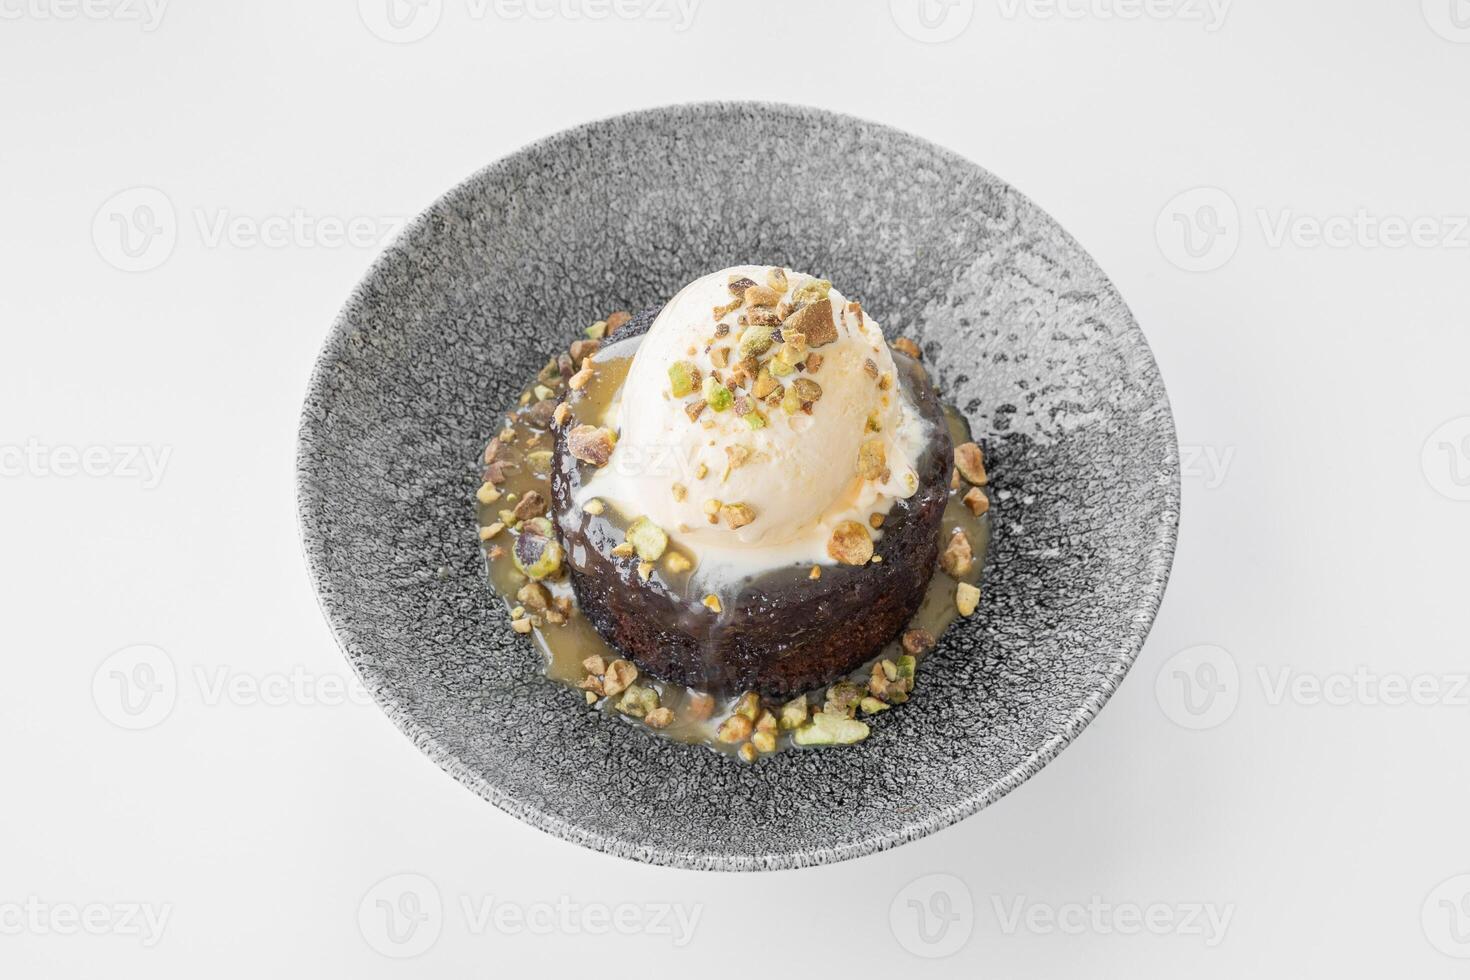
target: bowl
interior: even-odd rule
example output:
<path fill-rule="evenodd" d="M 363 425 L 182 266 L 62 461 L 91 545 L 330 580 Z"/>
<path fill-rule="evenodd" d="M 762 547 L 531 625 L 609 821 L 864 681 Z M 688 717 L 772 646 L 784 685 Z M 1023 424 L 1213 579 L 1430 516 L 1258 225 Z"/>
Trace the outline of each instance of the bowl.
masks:
<path fill-rule="evenodd" d="M 1166 586 L 1178 525 L 1179 463 L 1171 411 L 1155 361 L 1127 306 L 1097 264 L 1055 221 L 1009 185 L 956 154 L 893 128 L 811 108 L 757 103 L 707 103 L 638 111 L 555 134 L 485 168 L 438 199 L 379 256 L 332 326 L 309 385 L 298 440 L 298 507 L 304 547 L 322 608 L 349 662 L 384 710 L 424 753 L 474 792 L 512 815 L 568 841 L 635 860 L 699 869 L 752 870 L 808 866 L 878 852 L 948 826 L 997 800 L 1053 759 L 1102 708 L 1141 649 Z M 955 624 L 921 665 L 913 700 L 885 714 L 866 741 L 853 747 L 777 753 L 751 765 L 586 711 L 581 693 L 543 677 L 540 655 L 516 632 L 487 582 L 473 508 L 481 451 L 526 381 L 584 326 L 614 310 L 656 306 L 699 274 L 742 263 L 785 265 L 826 277 L 863 302 L 889 335 L 914 338 L 939 389 L 987 443 L 993 526 L 978 613 Z"/>

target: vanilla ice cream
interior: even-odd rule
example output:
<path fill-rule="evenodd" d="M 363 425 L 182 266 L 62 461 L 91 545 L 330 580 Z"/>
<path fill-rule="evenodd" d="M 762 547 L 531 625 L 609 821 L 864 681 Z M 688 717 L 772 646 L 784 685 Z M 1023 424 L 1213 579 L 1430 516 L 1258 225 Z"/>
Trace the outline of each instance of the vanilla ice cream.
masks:
<path fill-rule="evenodd" d="M 931 433 L 900 385 L 892 356 L 877 323 L 825 281 L 785 269 L 743 265 L 702 277 L 681 290 L 663 309 L 641 343 L 607 421 L 618 434 L 611 458 L 580 489 L 578 504 L 598 497 L 630 519 L 642 516 L 659 525 L 699 563 L 695 575 L 712 584 L 795 563 L 832 564 L 828 542 L 837 524 L 851 520 L 869 527 L 871 514 L 886 514 L 896 499 L 910 497 L 919 487 L 915 467 Z"/>

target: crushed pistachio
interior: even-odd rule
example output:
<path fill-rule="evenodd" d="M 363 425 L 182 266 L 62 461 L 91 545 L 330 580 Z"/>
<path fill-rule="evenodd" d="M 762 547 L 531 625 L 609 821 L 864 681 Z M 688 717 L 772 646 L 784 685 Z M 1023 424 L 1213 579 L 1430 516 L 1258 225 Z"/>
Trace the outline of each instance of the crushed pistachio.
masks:
<path fill-rule="evenodd" d="M 501 440 L 497 437 L 488 444 L 484 452 L 483 461 L 487 466 L 495 462 L 501 445 Z"/>
<path fill-rule="evenodd" d="M 788 415 L 795 415 L 802 411 L 803 405 L 794 385 L 786 388 L 783 394 L 781 405 L 782 410 Z"/>
<path fill-rule="evenodd" d="M 926 629 L 920 628 L 916 628 L 906 631 L 902 636 L 902 646 L 906 653 L 916 656 L 933 648 L 936 642 L 934 635 Z"/>
<path fill-rule="evenodd" d="M 788 330 L 803 334 L 809 348 L 817 348 L 834 342 L 839 338 L 834 321 L 832 305 L 829 299 L 824 298 L 799 309 L 791 315 L 783 325 L 783 337 Z"/>
<path fill-rule="evenodd" d="M 759 753 L 755 746 L 751 743 L 746 743 L 739 748 L 737 755 L 742 761 L 748 763 L 754 763 L 759 757 Z"/>
<path fill-rule="evenodd" d="M 742 413 L 741 417 L 752 430 L 757 430 L 767 427 L 768 423 L 768 419 L 766 415 L 757 409 L 751 408 L 748 412 Z"/>
<path fill-rule="evenodd" d="M 741 359 L 756 357 L 766 352 L 772 346 L 774 330 L 768 325 L 752 325 L 740 336 L 738 349 Z"/>
<path fill-rule="evenodd" d="M 713 412 L 722 412 L 729 409 L 733 405 L 734 399 L 732 392 L 713 378 L 705 378 L 703 385 L 703 398 Z"/>
<path fill-rule="evenodd" d="M 527 607 L 539 613 L 543 613 L 551 608 L 551 596 L 544 586 L 537 582 L 532 581 L 525 584 L 517 591 L 517 599 Z"/>
<path fill-rule="evenodd" d="M 670 552 L 665 560 L 665 565 L 669 572 L 677 574 L 689 571 L 693 566 L 692 561 L 680 552 Z"/>
<path fill-rule="evenodd" d="M 962 499 L 967 508 L 976 516 L 986 513 L 989 508 L 989 500 L 984 491 L 977 487 L 972 487 Z"/>
<path fill-rule="evenodd" d="M 601 348 L 600 340 L 596 339 L 574 341 L 569 347 L 569 356 L 575 366 L 580 367 L 586 359 L 596 353 Z"/>
<path fill-rule="evenodd" d="M 752 388 L 752 394 L 757 398 L 763 399 L 779 386 L 772 374 L 769 365 L 762 365 Z"/>
<path fill-rule="evenodd" d="M 675 501 L 681 502 L 685 500 L 688 492 L 686 485 L 676 482 L 671 487 L 671 493 Z"/>
<path fill-rule="evenodd" d="M 560 570 L 563 554 L 550 521 L 544 517 L 535 517 L 522 524 L 513 549 L 513 559 L 517 568 L 530 579 L 539 580 L 552 575 Z"/>
<path fill-rule="evenodd" d="M 727 304 L 713 308 L 712 313 L 715 320 L 721 320 L 736 310 L 743 306 L 743 297 L 736 297 Z"/>
<path fill-rule="evenodd" d="M 814 565 L 809 573 L 808 578 L 812 580 L 819 580 L 821 577 L 821 567 Z"/>
<path fill-rule="evenodd" d="M 507 524 L 497 521 L 480 529 L 479 536 L 481 541 L 487 541 L 492 539 L 505 530 Z"/>
<path fill-rule="evenodd" d="M 724 368 L 728 366 L 730 355 L 730 348 L 726 346 L 719 346 L 711 349 L 710 354 L 710 358 L 712 365 L 716 368 Z"/>
<path fill-rule="evenodd" d="M 955 447 L 955 463 L 956 467 L 966 480 L 975 485 L 982 486 L 988 484 L 988 477 L 984 466 L 983 453 L 979 446 L 973 442 L 966 442 Z"/>
<path fill-rule="evenodd" d="M 628 541 L 624 541 L 615 546 L 610 550 L 610 554 L 614 557 L 621 558 L 629 558 L 634 556 L 635 552 L 634 545 Z"/>
<path fill-rule="evenodd" d="M 701 386 L 701 373 L 698 367 L 691 362 L 685 361 L 679 361 L 669 366 L 668 371 L 672 395 L 677 398 L 682 398 L 694 392 Z"/>
<path fill-rule="evenodd" d="M 575 458 L 599 467 L 606 465 L 610 457 L 616 442 L 616 435 L 609 429 L 584 424 L 573 428 L 567 437 L 568 449 Z"/>
<path fill-rule="evenodd" d="M 745 692 L 737 700 L 732 710 L 734 714 L 746 717 L 753 723 L 758 719 L 761 710 L 759 694 L 752 692 Z"/>
<path fill-rule="evenodd" d="M 610 335 L 632 319 L 632 315 L 626 311 L 619 311 L 610 315 L 607 319 L 607 331 Z"/>
<path fill-rule="evenodd" d="M 793 740 L 797 745 L 808 746 L 847 744 L 854 744 L 863 740 L 870 734 L 870 728 L 866 723 L 839 715 L 822 712 L 814 715 L 811 721 L 794 732 Z"/>
<path fill-rule="evenodd" d="M 730 744 L 744 741 L 749 738 L 753 731 L 754 725 L 750 719 L 742 715 L 737 714 L 731 716 L 721 723 L 716 732 L 716 737 L 721 743 Z"/>
<path fill-rule="evenodd" d="M 644 720 L 650 728 L 659 729 L 667 728 L 675 719 L 674 713 L 668 707 L 660 707 L 648 712 Z"/>
<path fill-rule="evenodd" d="M 516 522 L 524 521 L 534 517 L 544 516 L 547 512 L 548 504 L 542 494 L 535 490 L 530 490 L 517 502 L 513 512 Z"/>
<path fill-rule="evenodd" d="M 871 378 L 876 380 L 879 376 L 879 370 L 875 361 L 871 357 L 864 360 L 864 372 Z"/>
<path fill-rule="evenodd" d="M 478 490 L 476 495 L 479 502 L 485 505 L 491 505 L 500 499 L 501 493 L 492 482 L 484 482 Z"/>
<path fill-rule="evenodd" d="M 782 293 L 768 286 L 754 285 L 744 292 L 743 298 L 746 305 L 757 307 L 773 307 L 780 299 Z"/>
<path fill-rule="evenodd" d="M 590 361 L 584 363 L 582 368 L 568 380 L 568 386 L 574 390 L 579 390 L 583 388 L 591 381 L 595 374 L 592 362 Z"/>
<path fill-rule="evenodd" d="M 533 390 L 535 398 L 539 401 L 544 401 L 552 397 L 555 393 L 552 389 L 544 385 L 538 384 Z"/>
<path fill-rule="evenodd" d="M 637 572 L 641 580 L 645 582 L 649 581 L 654 571 L 655 567 L 654 563 L 650 561 L 643 561 L 638 565 Z"/>
<path fill-rule="evenodd" d="M 743 299 L 744 295 L 749 288 L 756 285 L 755 281 L 747 277 L 741 276 L 732 276 L 728 284 L 729 290 L 733 296 Z"/>
<path fill-rule="evenodd" d="M 640 516 L 631 523 L 626 532 L 626 541 L 631 543 L 641 560 L 648 562 L 657 561 L 663 554 L 668 545 L 668 536 L 665 531 L 645 516 Z"/>
<path fill-rule="evenodd" d="M 586 704 L 589 706 L 595 705 L 599 699 L 598 695 L 594 691 L 589 690 L 584 692 Z"/>
<path fill-rule="evenodd" d="M 793 301 L 799 304 L 808 304 L 829 298 L 832 283 L 824 279 L 808 279 L 793 291 Z"/>
<path fill-rule="evenodd" d="M 657 691 L 651 688 L 638 685 L 630 685 L 616 706 L 616 710 L 623 714 L 636 718 L 644 718 L 658 707 L 659 697 Z"/>
<path fill-rule="evenodd" d="M 872 528 L 877 529 L 881 528 L 885 521 L 885 515 L 875 512 L 869 516 L 869 524 Z"/>
<path fill-rule="evenodd" d="M 704 606 L 717 614 L 722 612 L 722 606 L 718 597 L 710 593 L 701 601 Z"/>
<path fill-rule="evenodd" d="M 608 329 L 608 325 L 606 321 L 598 321 L 585 328 L 584 332 L 585 336 L 590 339 L 599 340 L 606 336 Z"/>
<path fill-rule="evenodd" d="M 811 379 L 802 377 L 793 381 L 790 386 L 796 393 L 798 398 L 804 405 L 816 402 L 821 399 L 823 392 L 821 386 Z"/>
<path fill-rule="evenodd" d="M 752 736 L 748 747 L 752 747 L 761 753 L 766 754 L 774 752 L 777 747 L 777 737 L 772 733 L 758 731 Z"/>
<path fill-rule="evenodd" d="M 702 399 L 685 404 L 685 411 L 691 421 L 696 421 L 707 406 L 707 402 Z"/>
<path fill-rule="evenodd" d="M 860 445 L 857 467 L 859 476 L 866 480 L 879 480 L 882 476 L 886 467 L 886 451 L 882 439 L 867 439 Z"/>
<path fill-rule="evenodd" d="M 558 404 L 553 413 L 553 420 L 558 426 L 563 425 L 570 414 L 570 406 L 564 402 Z"/>
<path fill-rule="evenodd" d="M 859 703 L 860 708 L 864 714 L 870 715 L 889 710 L 890 705 L 885 702 L 874 697 L 864 697 Z"/>
<path fill-rule="evenodd" d="M 808 354 L 804 363 L 805 369 L 807 373 L 815 373 L 819 370 L 824 359 L 823 355 L 814 352 Z"/>
<path fill-rule="evenodd" d="M 595 516 L 601 515 L 605 509 L 605 505 L 603 501 L 597 498 L 593 498 L 585 504 L 583 510 L 588 514 Z"/>
<path fill-rule="evenodd" d="M 957 586 L 955 601 L 957 609 L 962 616 L 970 616 L 976 611 L 981 594 L 979 588 L 970 583 L 960 582 Z"/>
<path fill-rule="evenodd" d="M 851 717 L 855 713 L 855 708 L 863 693 L 861 688 L 856 684 L 844 681 L 833 685 L 828 689 L 823 709 L 823 713 L 831 713 Z"/>
<path fill-rule="evenodd" d="M 865 565 L 873 555 L 873 543 L 868 529 L 858 522 L 847 520 L 839 523 L 834 529 L 827 546 L 828 554 L 837 561 L 850 565 Z"/>
<path fill-rule="evenodd" d="M 899 337 L 891 342 L 891 346 L 895 349 L 916 360 L 922 359 L 922 351 L 914 341 L 905 337 Z"/>
<path fill-rule="evenodd" d="M 606 673 L 607 669 L 607 664 L 604 657 L 600 655 L 593 655 L 586 658 L 582 661 L 582 667 L 588 674 L 599 675 Z"/>
<path fill-rule="evenodd" d="M 810 705 L 804 694 L 784 704 L 781 708 L 778 719 L 778 726 L 781 730 L 790 731 L 798 728 L 807 722 L 810 712 Z"/>
<path fill-rule="evenodd" d="M 638 678 L 638 669 L 633 663 L 624 659 L 618 659 L 609 664 L 604 672 L 603 687 L 605 694 L 609 696 L 615 696 L 629 687 Z"/>
<path fill-rule="evenodd" d="M 516 633 L 527 634 L 531 632 L 533 625 L 529 619 L 512 619 L 511 626 Z"/>
<path fill-rule="evenodd" d="M 788 287 L 788 278 L 784 269 L 777 267 L 767 271 L 767 284 L 775 293 L 779 295 L 784 293 Z"/>
<path fill-rule="evenodd" d="M 891 372 L 884 372 L 879 382 L 879 389 L 882 391 L 887 391 L 891 389 L 893 382 L 893 376 Z"/>
<path fill-rule="evenodd" d="M 965 532 L 957 527 L 953 531 L 949 540 L 940 557 L 940 565 L 946 573 L 957 579 L 969 574 L 974 567 L 972 546 Z"/>
<path fill-rule="evenodd" d="M 875 410 L 868 415 L 865 425 L 866 431 L 877 433 L 882 431 L 882 425 L 881 418 L 878 412 Z"/>
<path fill-rule="evenodd" d="M 748 525 L 754 521 L 756 517 L 755 511 L 750 505 L 743 503 L 723 504 L 719 509 L 719 514 L 726 526 L 733 530 Z"/>
<path fill-rule="evenodd" d="M 703 462 L 701 462 L 696 469 L 695 475 L 696 479 L 701 480 L 705 479 L 708 475 L 709 470 L 707 464 Z"/>

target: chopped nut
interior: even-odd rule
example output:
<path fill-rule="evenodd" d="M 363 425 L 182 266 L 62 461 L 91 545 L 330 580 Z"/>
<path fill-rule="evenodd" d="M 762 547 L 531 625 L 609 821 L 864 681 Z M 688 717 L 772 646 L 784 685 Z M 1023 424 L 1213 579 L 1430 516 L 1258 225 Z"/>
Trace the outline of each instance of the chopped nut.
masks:
<path fill-rule="evenodd" d="M 495 537 L 505 530 L 506 524 L 498 521 L 480 529 L 479 536 L 481 541 L 487 541 Z"/>
<path fill-rule="evenodd" d="M 593 691 L 589 690 L 585 692 L 585 696 L 586 704 L 589 706 L 595 705 L 599 699 L 598 695 Z"/>
<path fill-rule="evenodd" d="M 893 376 L 891 372 L 885 372 L 882 376 L 879 383 L 879 389 L 882 391 L 887 391 L 891 389 L 893 382 Z"/>
<path fill-rule="evenodd" d="M 741 276 L 731 278 L 728 284 L 729 290 L 733 296 L 743 298 L 747 290 L 751 287 L 756 285 L 755 281 L 747 277 Z"/>
<path fill-rule="evenodd" d="M 567 444 L 570 452 L 575 458 L 599 467 L 606 465 L 611 455 L 616 442 L 616 436 L 608 429 L 584 424 L 573 428 L 567 437 Z"/>
<path fill-rule="evenodd" d="M 601 675 L 607 672 L 607 664 L 604 657 L 600 655 L 595 655 L 585 658 L 582 663 L 582 666 L 587 673 L 594 675 Z"/>
<path fill-rule="evenodd" d="M 570 414 L 570 406 L 564 402 L 558 404 L 553 413 L 553 419 L 557 425 L 563 425 Z"/>
<path fill-rule="evenodd" d="M 759 755 L 758 751 L 754 745 L 750 743 L 746 743 L 740 747 L 737 754 L 740 759 L 747 763 L 753 763 L 758 759 Z"/>
<path fill-rule="evenodd" d="M 606 321 L 597 321 L 585 329 L 584 334 L 590 339 L 600 339 L 607 335 L 608 329 L 608 325 Z"/>
<path fill-rule="evenodd" d="M 688 491 L 684 484 L 675 482 L 671 487 L 671 491 L 673 498 L 680 503 L 686 499 Z"/>
<path fill-rule="evenodd" d="M 638 678 L 638 668 L 628 660 L 618 659 L 609 664 L 604 672 L 603 687 L 607 696 L 615 696 L 629 687 Z"/>
<path fill-rule="evenodd" d="M 712 315 L 716 321 L 721 320 L 736 310 L 743 306 L 743 297 L 736 297 L 725 305 L 717 306 L 712 309 Z"/>
<path fill-rule="evenodd" d="M 849 565 L 865 565 L 873 555 L 873 543 L 867 528 L 857 522 L 849 520 L 840 523 L 835 527 L 827 547 L 828 554 L 836 560 Z"/>
<path fill-rule="evenodd" d="M 882 439 L 867 439 L 860 446 L 857 468 L 859 475 L 866 480 L 877 480 L 881 478 L 886 467 L 886 451 Z"/>
<path fill-rule="evenodd" d="M 590 361 L 585 363 L 581 369 L 568 380 L 568 386 L 574 390 L 579 390 L 583 388 L 591 381 L 594 376 L 593 364 Z"/>
<path fill-rule="evenodd" d="M 754 453 L 748 446 L 737 445 L 727 445 L 724 450 L 727 458 L 727 463 L 725 471 L 721 478 L 722 482 L 728 478 L 731 472 L 748 462 Z"/>
<path fill-rule="evenodd" d="M 638 565 L 637 572 L 642 581 L 647 582 L 651 577 L 655 567 L 653 562 L 647 561 L 643 561 Z"/>
<path fill-rule="evenodd" d="M 719 510 L 720 517 L 729 529 L 736 529 L 748 525 L 754 521 L 756 517 L 754 509 L 747 504 L 740 503 L 722 505 Z"/>
<path fill-rule="evenodd" d="M 879 370 L 875 361 L 871 357 L 864 360 L 864 371 L 870 378 L 877 379 L 879 376 Z"/>
<path fill-rule="evenodd" d="M 756 733 L 766 732 L 774 734 L 778 729 L 778 723 L 777 716 L 769 710 L 762 710 L 756 719 L 755 724 Z"/>
<path fill-rule="evenodd" d="M 978 487 L 972 487 L 963 498 L 963 502 L 974 515 L 978 516 L 987 512 L 990 506 L 988 496 Z"/>
<path fill-rule="evenodd" d="M 728 324 L 722 323 L 718 323 L 715 328 L 715 336 L 719 339 L 728 335 L 730 329 Z"/>
<path fill-rule="evenodd" d="M 979 588 L 969 583 L 961 582 L 957 584 L 956 599 L 956 608 L 962 616 L 970 616 L 975 612 L 981 595 Z"/>
<path fill-rule="evenodd" d="M 768 425 L 768 418 L 760 411 L 753 408 L 749 411 L 741 414 L 741 418 L 747 423 L 752 430 L 756 430 L 764 428 Z"/>
<path fill-rule="evenodd" d="M 516 567 L 530 579 L 539 580 L 551 576 L 560 570 L 563 554 L 550 521 L 544 517 L 535 517 L 523 523 L 514 545 L 513 556 Z"/>
<path fill-rule="evenodd" d="M 777 737 L 771 732 L 756 732 L 751 738 L 748 747 L 752 747 L 759 752 L 767 754 L 775 751 L 777 746 Z"/>
<path fill-rule="evenodd" d="M 871 432 L 877 433 L 882 431 L 882 422 L 879 414 L 876 410 L 869 413 L 865 425 L 865 430 Z"/>
<path fill-rule="evenodd" d="M 957 579 L 969 574 L 974 567 L 972 546 L 966 534 L 959 528 L 955 528 L 945 549 L 941 554 L 940 559 L 941 566 L 945 572 Z"/>
<path fill-rule="evenodd" d="M 788 279 L 785 270 L 778 267 L 770 269 L 767 273 L 767 283 L 770 288 L 779 295 L 785 292 L 788 287 Z"/>
<path fill-rule="evenodd" d="M 718 523 L 720 510 L 723 506 L 723 502 L 717 499 L 710 499 L 705 502 L 703 509 L 710 523 L 713 524 Z"/>
<path fill-rule="evenodd" d="M 952 468 L 952 474 L 950 482 L 950 490 L 958 490 L 961 486 L 961 479 L 958 468 Z"/>
<path fill-rule="evenodd" d="M 739 342 L 739 353 L 742 359 L 757 357 L 767 351 L 772 346 L 774 330 L 769 326 L 761 324 L 752 324 L 741 336 Z"/>
<path fill-rule="evenodd" d="M 856 684 L 849 682 L 839 682 L 828 689 L 826 701 L 823 708 L 823 713 L 832 713 L 852 717 L 856 705 L 862 696 L 862 689 Z"/>
<path fill-rule="evenodd" d="M 670 552 L 665 559 L 665 566 L 670 573 L 678 574 L 689 571 L 693 566 L 692 561 L 680 552 Z"/>
<path fill-rule="evenodd" d="M 599 339 L 576 340 L 570 345 L 569 354 L 575 366 L 582 366 L 583 361 L 597 352 L 600 348 L 601 344 Z"/>
<path fill-rule="evenodd" d="M 732 710 L 734 714 L 743 716 L 754 722 L 758 719 L 761 709 L 759 695 L 754 692 L 745 692 L 737 700 Z"/>
<path fill-rule="evenodd" d="M 810 706 L 805 695 L 801 695 L 783 705 L 778 718 L 778 727 L 782 730 L 794 730 L 807 722 L 810 712 Z"/>
<path fill-rule="evenodd" d="M 808 578 L 812 580 L 817 580 L 821 578 L 821 566 L 813 566 L 809 574 Z"/>
<path fill-rule="evenodd" d="M 955 465 L 967 481 L 973 484 L 982 486 L 988 484 L 988 477 L 984 466 L 982 450 L 975 442 L 966 442 L 955 447 Z"/>
<path fill-rule="evenodd" d="M 515 632 L 523 634 L 528 634 L 531 632 L 533 625 L 529 619 L 522 618 L 512 620 L 511 625 Z"/>
<path fill-rule="evenodd" d="M 752 388 L 753 395 L 757 398 L 764 398 L 779 386 L 772 375 L 768 365 L 762 365 Z"/>
<path fill-rule="evenodd" d="M 814 715 L 811 722 L 796 730 L 793 735 L 795 744 L 805 746 L 847 744 L 854 744 L 866 738 L 870 733 L 870 728 L 866 723 L 838 715 L 823 712 Z"/>
<path fill-rule="evenodd" d="M 538 401 L 544 401 L 550 398 L 554 395 L 554 391 L 547 386 L 538 384 L 533 390 L 534 395 Z"/>
<path fill-rule="evenodd" d="M 814 403 L 820 399 L 823 393 L 820 385 L 811 379 L 802 377 L 795 380 L 791 383 L 791 387 L 795 392 L 800 401 L 804 404 Z"/>
<path fill-rule="evenodd" d="M 732 392 L 713 378 L 705 378 L 703 385 L 703 398 L 713 412 L 722 412 L 728 409 L 733 405 L 734 399 Z"/>
<path fill-rule="evenodd" d="M 721 723 L 716 733 L 716 737 L 721 743 L 731 744 L 744 741 L 749 738 L 753 730 L 753 722 L 748 718 L 739 714 L 731 716 Z"/>
<path fill-rule="evenodd" d="M 869 518 L 869 525 L 875 529 L 881 528 L 885 521 L 885 515 L 878 513 L 872 513 Z"/>
<path fill-rule="evenodd" d="M 517 599 L 527 607 L 539 613 L 543 613 L 551 607 L 551 596 L 544 586 L 535 581 L 524 584 L 517 592 Z"/>
<path fill-rule="evenodd" d="M 647 713 L 644 721 L 650 728 L 659 729 L 667 728 L 675 719 L 674 713 L 668 707 L 659 707 Z"/>
<path fill-rule="evenodd" d="M 610 549 L 610 553 L 613 557 L 622 558 L 630 558 L 636 553 L 633 544 L 628 541 L 624 541 Z"/>
<path fill-rule="evenodd" d="M 725 346 L 714 347 L 710 352 L 710 357 L 712 365 L 716 368 L 724 368 L 728 366 L 730 355 L 730 348 Z"/>
<path fill-rule="evenodd" d="M 499 545 L 493 545 L 489 552 L 489 558 L 492 560 L 497 560 L 503 557 L 505 553 L 505 549 Z"/>
<path fill-rule="evenodd" d="M 686 702 L 686 712 L 692 720 L 704 720 L 712 716 L 715 700 L 711 695 L 703 693 L 692 693 Z"/>
<path fill-rule="evenodd" d="M 920 628 L 915 628 L 905 632 L 902 637 L 901 644 L 906 653 L 916 656 L 933 648 L 936 642 L 934 635 L 926 629 Z"/>
<path fill-rule="evenodd" d="M 780 299 L 781 293 L 768 286 L 754 285 L 744 291 L 743 300 L 747 306 L 774 306 Z"/>
<path fill-rule="evenodd" d="M 822 279 L 808 279 L 793 291 L 793 300 L 800 304 L 807 304 L 828 298 L 832 285 L 830 281 Z"/>
<path fill-rule="evenodd" d="M 908 338 L 904 337 L 899 337 L 891 342 L 891 346 L 895 349 L 916 360 L 922 359 L 922 351 L 915 342 Z"/>
<path fill-rule="evenodd" d="M 722 612 L 722 606 L 718 597 L 710 593 L 702 600 L 702 604 L 717 614 Z"/>
<path fill-rule="evenodd" d="M 637 718 L 644 718 L 658 708 L 659 697 L 657 691 L 651 688 L 638 685 L 630 685 L 624 693 L 622 699 L 616 704 L 616 710 L 623 714 Z"/>
<path fill-rule="evenodd" d="M 893 679 L 889 676 L 889 672 L 885 665 L 891 666 L 891 662 L 887 661 L 873 664 L 867 686 L 869 693 L 880 698 L 887 696 L 890 684 Z"/>
<path fill-rule="evenodd" d="M 696 479 L 701 480 L 705 479 L 708 475 L 709 470 L 707 464 L 701 461 L 695 472 Z"/>
<path fill-rule="evenodd" d="M 680 361 L 671 365 L 668 369 L 672 395 L 677 398 L 682 398 L 696 391 L 701 385 L 702 377 L 699 368 L 691 362 L 685 361 Z"/>
<path fill-rule="evenodd" d="M 495 462 L 501 445 L 501 441 L 498 437 L 490 441 L 485 450 L 483 458 L 483 462 L 487 466 Z"/>
<path fill-rule="evenodd" d="M 478 500 L 481 504 L 488 505 L 492 504 L 500 499 L 501 493 L 493 483 L 489 482 L 484 482 L 478 490 L 476 495 Z"/>
<path fill-rule="evenodd" d="M 605 509 L 605 505 L 603 501 L 594 497 L 585 504 L 583 510 L 588 514 L 595 516 L 601 515 Z"/>
<path fill-rule="evenodd" d="M 607 329 L 607 333 L 613 333 L 633 318 L 629 312 L 623 311 L 613 312 L 606 320 Z"/>
<path fill-rule="evenodd" d="M 801 308 L 791 315 L 783 325 L 783 335 L 788 331 L 799 332 L 805 336 L 808 347 L 813 348 L 821 347 L 836 341 L 838 336 L 833 317 L 832 305 L 829 299 L 824 298 Z"/>
<path fill-rule="evenodd" d="M 820 368 L 823 361 L 823 355 L 814 352 L 808 354 L 805 360 L 805 369 L 807 373 L 816 373 Z"/>
<path fill-rule="evenodd" d="M 696 421 L 707 406 L 707 402 L 702 399 L 685 404 L 685 411 L 691 421 Z"/>
<path fill-rule="evenodd" d="M 513 512 L 516 521 L 524 521 L 534 517 L 539 517 L 546 514 L 548 505 L 546 500 L 537 490 L 530 490 L 517 502 Z"/>

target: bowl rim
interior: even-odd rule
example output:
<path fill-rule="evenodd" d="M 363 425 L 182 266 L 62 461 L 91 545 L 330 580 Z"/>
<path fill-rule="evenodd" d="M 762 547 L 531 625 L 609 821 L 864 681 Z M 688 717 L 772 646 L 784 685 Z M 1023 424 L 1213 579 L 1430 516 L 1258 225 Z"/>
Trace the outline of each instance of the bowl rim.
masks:
<path fill-rule="evenodd" d="M 596 851 L 649 864 L 690 870 L 755 871 L 812 867 L 879 853 L 954 825 L 1010 793 L 1060 754 L 1097 716 L 1134 664 L 1153 626 L 1169 580 L 1176 549 L 1180 518 L 1181 478 L 1176 424 L 1164 380 L 1146 336 L 1111 278 L 1063 225 L 1016 187 L 962 154 L 890 124 L 814 106 L 764 100 L 709 100 L 648 107 L 601 117 L 539 137 L 469 173 L 403 224 L 364 271 L 335 316 L 316 357 L 305 388 L 298 426 L 294 482 L 298 536 L 317 603 L 341 652 L 364 687 L 397 728 L 433 762 L 475 794 L 516 819 L 550 835 Z M 512 166 L 526 155 L 620 125 L 751 110 L 762 110 L 887 131 L 954 165 L 974 169 L 1049 220 L 1059 236 L 1093 264 L 1104 286 L 1117 296 L 1127 316 L 1127 329 L 1116 337 L 1117 344 L 1146 358 L 1157 377 L 1159 424 L 1165 425 L 1170 479 L 1159 488 L 1166 495 L 1154 536 L 1139 558 L 1150 574 L 1139 582 L 1139 601 L 1129 612 L 1129 625 L 1114 636 L 1107 671 L 1064 726 L 997 782 L 960 803 L 930 810 L 880 834 L 800 851 L 708 852 L 629 843 L 553 814 L 506 791 L 463 762 L 411 710 L 391 697 L 378 677 L 364 672 L 357 653 L 372 637 L 360 637 L 334 615 L 320 533 L 311 522 L 329 504 L 313 486 L 311 459 L 318 446 L 318 421 L 311 411 L 351 330 L 350 312 L 361 305 L 384 272 L 400 262 L 412 242 L 427 229 L 434 214 Z"/>

